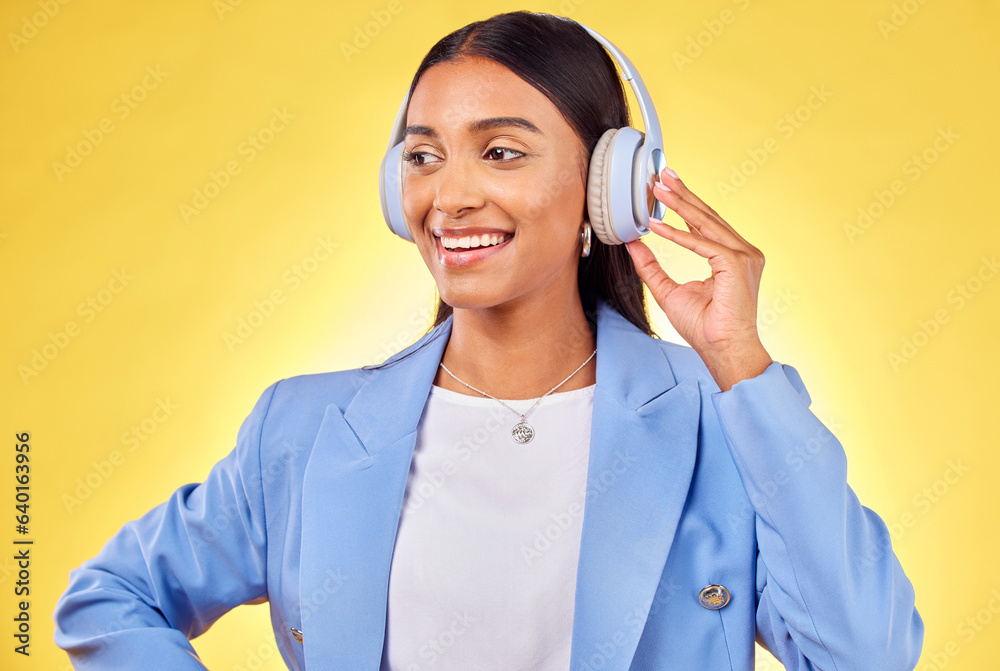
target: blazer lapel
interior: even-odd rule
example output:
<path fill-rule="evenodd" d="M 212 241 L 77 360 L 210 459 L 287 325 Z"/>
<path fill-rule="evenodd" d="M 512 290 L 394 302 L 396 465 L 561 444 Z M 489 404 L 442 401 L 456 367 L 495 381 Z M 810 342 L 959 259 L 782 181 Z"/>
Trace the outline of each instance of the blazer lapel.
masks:
<path fill-rule="evenodd" d="M 700 404 L 697 382 L 689 379 L 677 385 L 662 348 L 603 301 L 599 301 L 597 320 L 597 387 L 595 391 L 587 491 L 577 580 L 571 668 L 627 669 L 637 646 L 647 614 L 659 584 L 693 472 Z M 307 668 L 378 668 L 383 641 L 390 566 L 419 421 L 451 331 L 451 317 L 414 344 L 372 371 L 344 413 L 335 405 L 328 406 L 304 474 L 300 566 L 301 627 Z"/>
<path fill-rule="evenodd" d="M 416 439 L 416 429 L 450 333 L 450 318 L 411 346 L 390 359 L 391 365 L 369 371 L 369 376 L 343 414 L 336 405 L 328 406 L 303 478 L 300 569 L 300 600 L 303 643 L 307 669 L 378 669 L 383 642 L 390 567 L 404 492 Z"/>
<path fill-rule="evenodd" d="M 660 582 L 692 477 L 695 460 L 701 399 L 697 381 L 689 378 L 677 384 L 662 347 L 602 302 L 597 325 L 597 384 L 594 399 L 587 491 L 578 568 L 571 662 L 571 669 L 628 669 Z"/>

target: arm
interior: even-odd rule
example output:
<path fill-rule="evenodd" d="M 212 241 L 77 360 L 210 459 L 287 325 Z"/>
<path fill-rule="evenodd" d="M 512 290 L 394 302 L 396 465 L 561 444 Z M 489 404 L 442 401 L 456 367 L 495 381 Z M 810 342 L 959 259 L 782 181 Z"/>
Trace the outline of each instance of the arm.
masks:
<path fill-rule="evenodd" d="M 756 514 L 758 545 L 758 601 L 756 619 L 758 640 L 790 670 L 820 669 L 845 671 L 852 669 L 911 670 L 916 666 L 923 640 L 923 623 L 914 606 L 914 591 L 892 550 L 888 529 L 876 513 L 862 506 L 846 481 L 846 456 L 839 442 L 808 408 L 809 397 L 794 368 L 773 362 L 761 375 L 736 383 L 729 391 L 717 392 L 712 396 L 728 445 Z"/>
<path fill-rule="evenodd" d="M 707 279 L 679 284 L 667 275 L 647 246 L 637 240 L 626 243 L 637 272 L 680 335 L 696 350 L 720 389 L 711 396 L 730 450 L 756 514 L 758 599 L 756 618 L 758 637 L 790 670 L 913 669 L 922 645 L 923 624 L 915 609 L 913 591 L 891 549 L 886 524 L 859 503 L 846 481 L 846 458 L 839 442 L 808 409 L 808 395 L 794 369 L 772 362 L 757 334 L 757 298 L 765 257 L 714 210 L 689 190 L 673 171 L 663 169 L 653 195 L 684 220 L 686 231 L 650 218 L 650 230 L 705 258 L 713 272 Z"/>
<path fill-rule="evenodd" d="M 203 483 L 181 486 L 167 501 L 121 528 L 94 557 L 71 571 L 68 588 L 60 598 L 54 612 L 56 644 L 68 652 L 76 668 L 166 670 L 205 669 L 188 640 L 205 632 L 223 613 L 243 603 L 267 600 L 265 515 L 260 466 L 260 438 L 265 415 L 274 392 L 274 384 L 262 396 L 239 431 L 236 447 L 213 467 Z"/>

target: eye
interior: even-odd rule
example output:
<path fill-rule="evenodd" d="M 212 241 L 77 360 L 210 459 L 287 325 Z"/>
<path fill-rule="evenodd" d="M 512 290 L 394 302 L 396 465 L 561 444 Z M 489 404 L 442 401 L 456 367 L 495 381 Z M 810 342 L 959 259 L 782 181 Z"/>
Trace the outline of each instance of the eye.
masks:
<path fill-rule="evenodd" d="M 524 156 L 524 153 L 519 151 L 499 146 L 490 148 L 486 152 L 485 157 L 489 160 L 500 162 L 510 161 Z"/>
<path fill-rule="evenodd" d="M 402 160 L 414 166 L 422 166 L 431 163 L 438 162 L 440 159 L 431 154 L 424 152 L 410 152 L 404 149 L 401 155 Z"/>

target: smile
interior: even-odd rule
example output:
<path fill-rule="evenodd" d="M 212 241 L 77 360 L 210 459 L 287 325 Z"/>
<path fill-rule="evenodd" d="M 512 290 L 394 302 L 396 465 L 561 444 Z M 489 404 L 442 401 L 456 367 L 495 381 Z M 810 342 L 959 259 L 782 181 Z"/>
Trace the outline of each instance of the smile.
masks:
<path fill-rule="evenodd" d="M 500 235 L 483 233 L 485 234 L 460 237 L 444 237 L 440 238 L 444 247 L 450 250 L 454 250 L 493 246 L 503 242 L 508 239 L 508 236 L 502 234 Z"/>
<path fill-rule="evenodd" d="M 441 237 L 435 236 L 438 252 L 438 259 L 441 264 L 447 266 L 465 266 L 482 261 L 497 253 L 505 247 L 514 236 L 510 234 L 484 233 L 477 235 L 468 235 L 460 237 Z"/>

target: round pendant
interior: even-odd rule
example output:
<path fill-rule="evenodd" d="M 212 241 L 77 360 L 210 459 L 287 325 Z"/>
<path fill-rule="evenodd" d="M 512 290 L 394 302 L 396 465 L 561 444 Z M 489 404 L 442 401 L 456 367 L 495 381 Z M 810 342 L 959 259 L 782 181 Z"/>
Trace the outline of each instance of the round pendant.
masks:
<path fill-rule="evenodd" d="M 514 426 L 511 432 L 512 438 L 518 443 L 523 444 L 531 441 L 534 435 L 534 431 L 532 427 L 523 420 Z"/>

